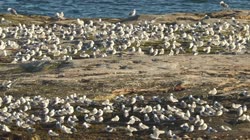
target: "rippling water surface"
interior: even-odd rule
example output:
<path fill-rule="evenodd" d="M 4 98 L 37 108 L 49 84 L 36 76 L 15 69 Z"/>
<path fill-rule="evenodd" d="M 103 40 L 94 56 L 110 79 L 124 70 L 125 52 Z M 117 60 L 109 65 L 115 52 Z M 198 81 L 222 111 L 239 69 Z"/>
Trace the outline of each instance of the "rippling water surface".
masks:
<path fill-rule="evenodd" d="M 7 13 L 7 8 L 11 7 L 16 9 L 18 13 L 26 14 L 30 15 L 31 14 L 45 15 L 52 16 L 57 12 L 63 11 L 66 17 L 70 17 L 74 18 L 79 17 L 120 17 L 118 18 L 126 17 L 132 9 L 137 9 L 138 14 L 162 14 L 178 12 L 208 12 L 222 10 L 219 4 L 220 0 L 0 0 L 0 13 Z M 236 9 L 250 9 L 250 0 L 229 0 L 224 2 L 229 4 L 231 8 Z"/>

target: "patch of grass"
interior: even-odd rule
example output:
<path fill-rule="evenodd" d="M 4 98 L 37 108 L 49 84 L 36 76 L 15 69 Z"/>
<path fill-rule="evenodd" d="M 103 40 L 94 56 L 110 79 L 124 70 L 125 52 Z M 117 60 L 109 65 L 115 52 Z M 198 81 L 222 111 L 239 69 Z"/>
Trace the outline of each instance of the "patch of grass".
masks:
<path fill-rule="evenodd" d="M 48 61 L 34 61 L 36 62 L 24 63 L 20 65 L 24 72 L 32 73 L 35 72 L 50 71 L 56 70 L 62 67 L 65 67 L 63 66 L 69 64 L 68 62 L 64 61 L 54 61 L 56 62 L 52 61 L 54 62 Z"/>

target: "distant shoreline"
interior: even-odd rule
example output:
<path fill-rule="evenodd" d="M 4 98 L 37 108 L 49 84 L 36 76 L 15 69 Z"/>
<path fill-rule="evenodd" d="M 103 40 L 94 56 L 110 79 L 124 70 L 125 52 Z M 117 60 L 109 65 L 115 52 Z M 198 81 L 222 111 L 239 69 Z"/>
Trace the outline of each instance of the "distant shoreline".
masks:
<path fill-rule="evenodd" d="M 226 19 L 224 20 L 230 19 L 233 17 L 243 22 L 244 23 L 250 23 L 250 10 L 225 10 L 221 11 L 217 11 L 209 13 L 173 13 L 161 15 L 138 15 L 134 17 L 122 18 L 102 18 L 101 17 L 102 21 L 114 23 L 120 22 L 123 23 L 137 23 L 143 21 L 149 21 L 153 20 L 157 23 L 166 23 L 170 24 L 175 23 L 188 23 L 199 22 L 205 15 L 209 15 L 210 19 L 206 21 L 211 21 L 219 19 Z M 60 24 L 71 24 L 75 22 L 76 18 L 70 18 L 64 17 L 67 19 L 63 20 L 58 20 L 54 17 L 45 16 L 37 15 L 19 15 L 17 16 L 9 14 L 0 14 L 0 19 L 3 18 L 7 21 L 11 21 L 5 24 L 1 22 L 0 26 L 4 26 L 7 24 L 8 26 L 12 26 L 17 25 L 20 23 L 29 25 L 30 24 L 55 24 L 53 23 Z M 82 17 L 84 18 L 79 18 L 86 21 L 91 20 L 98 20 L 101 18 L 86 18 Z"/>

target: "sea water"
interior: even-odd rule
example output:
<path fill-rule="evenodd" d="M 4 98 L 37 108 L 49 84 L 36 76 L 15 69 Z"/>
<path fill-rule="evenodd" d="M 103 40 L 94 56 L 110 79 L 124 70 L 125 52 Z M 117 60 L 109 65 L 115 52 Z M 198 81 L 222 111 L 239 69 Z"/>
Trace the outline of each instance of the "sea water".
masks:
<path fill-rule="evenodd" d="M 32 14 L 41 15 L 54 16 L 56 12 L 64 12 L 65 17 L 72 18 L 90 17 L 95 18 L 107 17 L 118 18 L 122 18 L 127 17 L 129 12 L 134 9 L 136 9 L 138 14 L 163 14 L 181 12 L 196 12 L 194 13 L 203 12 L 209 12 L 222 10 L 219 4 L 221 0 L 0 0 L 0 13 L 8 13 L 7 8 L 11 7 L 15 9 L 19 14 L 34 15 Z M 225 0 L 224 2 L 228 4 L 232 9 L 246 9 L 250 10 L 250 0 Z"/>

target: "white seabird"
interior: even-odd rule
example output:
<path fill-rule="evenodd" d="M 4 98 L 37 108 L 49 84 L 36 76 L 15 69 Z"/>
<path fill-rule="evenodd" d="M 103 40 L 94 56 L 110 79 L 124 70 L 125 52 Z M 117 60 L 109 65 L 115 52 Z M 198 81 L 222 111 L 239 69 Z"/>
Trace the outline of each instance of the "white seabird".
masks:
<path fill-rule="evenodd" d="M 227 4 L 223 1 L 220 2 L 221 7 L 225 8 L 229 8 L 229 5 Z"/>
<path fill-rule="evenodd" d="M 61 20 L 65 19 L 64 14 L 63 12 L 59 12 L 61 13 L 56 13 L 56 18 L 60 19 Z"/>
<path fill-rule="evenodd" d="M 210 93 L 207 94 L 212 95 L 216 95 L 217 93 L 217 92 L 216 88 L 212 88 L 214 89 L 208 92 Z"/>
<path fill-rule="evenodd" d="M 156 123 L 160 123 L 160 120 L 158 116 L 156 115 L 158 114 L 154 114 L 153 117 L 154 122 Z"/>
<path fill-rule="evenodd" d="M 179 102 L 178 101 L 178 99 L 174 98 L 173 94 L 172 92 L 168 98 L 169 101 L 173 103 Z"/>
<path fill-rule="evenodd" d="M 135 104 L 137 100 L 136 101 L 136 97 L 132 97 L 129 104 L 131 105 Z"/>
<path fill-rule="evenodd" d="M 202 123 L 204 124 L 200 126 L 199 125 L 198 130 L 206 130 L 208 127 L 209 126 L 205 123 Z"/>
<path fill-rule="evenodd" d="M 4 89 L 5 90 L 10 89 L 13 83 L 13 81 L 9 80 L 8 81 L 4 81 L 0 86 L 0 89 Z"/>
<path fill-rule="evenodd" d="M 219 127 L 224 131 L 231 131 L 233 129 L 228 126 L 226 126 L 222 125 L 222 126 Z"/>
<path fill-rule="evenodd" d="M 18 15 L 15 9 L 11 8 L 8 8 L 7 11 L 8 11 L 12 14 L 14 15 Z"/>
<path fill-rule="evenodd" d="M 5 132 L 11 132 L 10 128 L 7 126 L 3 124 L 4 125 L 1 124 L 0 126 L 2 131 Z"/>
<path fill-rule="evenodd" d="M 145 130 L 149 129 L 149 126 L 146 125 L 140 122 L 139 125 L 139 129 L 141 130 Z"/>
<path fill-rule="evenodd" d="M 105 129 L 105 131 L 110 133 L 116 130 L 114 129 L 116 128 L 111 127 L 108 125 L 107 125 Z"/>
<path fill-rule="evenodd" d="M 132 17 L 136 15 L 136 9 L 133 9 L 129 14 L 129 16 L 133 16 Z"/>
<path fill-rule="evenodd" d="M 172 130 L 168 130 L 166 133 L 166 134 L 168 137 L 172 137 L 176 134 L 173 134 Z"/>
<path fill-rule="evenodd" d="M 129 126 L 131 125 L 127 125 L 126 129 L 129 133 L 128 132 L 129 136 L 133 136 L 133 132 L 139 131 L 134 127 Z"/>
<path fill-rule="evenodd" d="M 112 122 L 116 122 L 120 120 L 118 119 L 120 119 L 118 115 L 115 116 L 115 117 L 111 119 Z"/>
<path fill-rule="evenodd" d="M 83 108 L 79 106 L 77 106 L 76 109 L 77 113 L 78 112 L 86 114 L 91 112 L 87 109 Z"/>
<path fill-rule="evenodd" d="M 69 128 L 64 125 L 62 125 L 61 130 L 63 132 L 67 134 L 72 134 L 71 128 Z"/>
<path fill-rule="evenodd" d="M 81 26 L 84 26 L 84 21 L 79 19 L 78 17 L 77 20 L 77 24 Z"/>
<path fill-rule="evenodd" d="M 232 103 L 232 107 L 233 109 L 237 109 L 243 105 L 239 104 Z"/>
<path fill-rule="evenodd" d="M 150 138 L 152 139 L 159 140 L 160 139 L 159 136 L 158 136 L 154 134 L 150 134 Z"/>
<path fill-rule="evenodd" d="M 237 111 L 238 116 L 244 115 L 243 114 L 243 110 L 242 106 L 238 108 Z"/>
<path fill-rule="evenodd" d="M 123 114 L 126 119 L 129 115 L 129 110 L 124 110 Z"/>
<path fill-rule="evenodd" d="M 155 139 L 159 139 L 159 135 L 163 134 L 166 132 L 162 130 L 160 130 L 154 126 L 153 126 L 152 130 L 153 128 L 153 134 L 150 134 L 150 137 Z"/>
<path fill-rule="evenodd" d="M 210 133 L 216 133 L 219 132 L 215 129 L 211 127 L 208 127 L 207 132 Z"/>
<path fill-rule="evenodd" d="M 244 91 L 239 94 L 246 97 L 250 96 L 250 95 L 245 89 Z"/>
<path fill-rule="evenodd" d="M 127 124 L 134 124 L 135 122 L 135 120 L 133 116 L 131 116 L 129 122 L 128 120 Z"/>
<path fill-rule="evenodd" d="M 85 129 L 89 128 L 89 127 L 92 125 L 86 122 L 85 122 L 82 124 Z"/>
<path fill-rule="evenodd" d="M 48 133 L 48 135 L 52 137 L 56 137 L 60 135 L 55 132 L 51 130 L 49 130 Z"/>
<path fill-rule="evenodd" d="M 247 105 L 243 105 L 242 110 L 244 111 L 242 112 L 247 112 Z"/>
<path fill-rule="evenodd" d="M 149 114 L 144 114 L 144 121 L 146 122 L 150 121 L 150 119 L 148 115 Z"/>
<path fill-rule="evenodd" d="M 190 127 L 189 127 L 188 123 L 185 123 L 179 126 L 183 129 L 183 130 L 187 132 L 188 131 Z"/>

